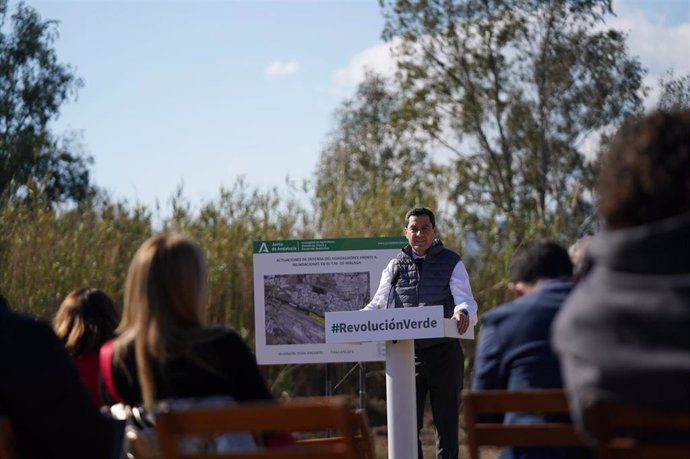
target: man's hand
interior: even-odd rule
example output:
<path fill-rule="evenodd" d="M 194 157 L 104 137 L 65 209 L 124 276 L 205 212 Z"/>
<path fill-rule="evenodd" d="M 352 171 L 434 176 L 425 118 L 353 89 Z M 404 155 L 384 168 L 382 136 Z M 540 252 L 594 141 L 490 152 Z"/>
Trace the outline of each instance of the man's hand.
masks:
<path fill-rule="evenodd" d="M 459 334 L 462 334 L 466 332 L 470 324 L 469 318 L 467 314 L 464 310 L 460 310 L 453 315 L 451 319 L 458 321 L 457 326 Z"/>

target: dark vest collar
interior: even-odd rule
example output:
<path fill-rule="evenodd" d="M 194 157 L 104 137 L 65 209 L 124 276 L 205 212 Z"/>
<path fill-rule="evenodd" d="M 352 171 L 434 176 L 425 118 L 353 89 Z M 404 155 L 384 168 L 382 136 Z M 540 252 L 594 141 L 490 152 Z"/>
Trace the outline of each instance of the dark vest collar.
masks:
<path fill-rule="evenodd" d="M 434 256 L 443 251 L 444 247 L 442 241 L 439 239 L 435 239 L 428 251 L 422 258 L 426 258 L 430 256 Z M 408 243 L 402 250 L 409 256 L 413 259 L 418 258 L 413 252 L 411 247 Z"/>

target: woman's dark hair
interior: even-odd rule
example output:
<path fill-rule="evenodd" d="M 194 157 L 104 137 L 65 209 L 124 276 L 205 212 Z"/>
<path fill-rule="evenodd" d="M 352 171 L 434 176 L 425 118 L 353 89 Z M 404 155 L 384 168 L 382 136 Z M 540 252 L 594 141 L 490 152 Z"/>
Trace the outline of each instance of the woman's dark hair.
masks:
<path fill-rule="evenodd" d="M 78 356 L 97 351 L 103 343 L 114 337 L 114 332 L 118 324 L 118 318 L 113 302 L 110 297 L 100 290 L 89 288 L 83 288 L 72 291 L 65 297 L 54 318 L 53 325 L 55 332 L 71 355 Z"/>

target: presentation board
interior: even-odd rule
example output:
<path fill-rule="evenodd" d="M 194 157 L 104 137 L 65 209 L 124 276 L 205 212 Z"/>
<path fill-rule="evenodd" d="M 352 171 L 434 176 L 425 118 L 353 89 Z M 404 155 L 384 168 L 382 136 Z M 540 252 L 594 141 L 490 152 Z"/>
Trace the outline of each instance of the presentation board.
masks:
<path fill-rule="evenodd" d="M 278 364 L 385 361 L 385 343 L 377 341 L 357 344 L 325 343 L 325 313 L 336 311 L 357 311 L 368 303 L 377 290 L 383 270 L 391 259 L 397 255 L 407 242 L 403 237 L 374 238 L 264 241 L 253 241 L 254 294 L 256 355 L 259 364 Z"/>

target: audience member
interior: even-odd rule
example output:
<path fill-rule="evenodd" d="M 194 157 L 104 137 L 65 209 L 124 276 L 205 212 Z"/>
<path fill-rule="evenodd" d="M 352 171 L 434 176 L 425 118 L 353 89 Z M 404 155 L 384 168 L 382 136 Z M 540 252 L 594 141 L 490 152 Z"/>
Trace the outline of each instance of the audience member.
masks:
<path fill-rule="evenodd" d="M 172 234 L 152 237 L 143 243 L 136 253 L 130 265 L 125 287 L 123 316 L 113 345 L 112 378 L 116 394 L 106 393 L 106 398 L 113 403 L 118 395 L 128 404 L 143 404 L 150 409 L 158 401 L 166 399 L 220 396 L 230 396 L 238 401 L 272 399 L 271 394 L 261 374 L 251 351 L 236 332 L 225 327 L 208 327 L 203 325 L 202 317 L 207 303 L 207 266 L 200 247 L 193 241 L 181 235 Z M 108 343 L 101 351 L 107 353 Z"/>
<path fill-rule="evenodd" d="M 21 459 L 39 459 L 61 458 L 82 459 L 108 459 L 114 456 L 113 451 L 116 436 L 113 423 L 101 415 L 93 401 L 81 383 L 77 369 L 62 345 L 48 325 L 28 317 L 0 308 L 0 412 L 8 416 L 15 436 L 17 457 Z"/>
<path fill-rule="evenodd" d="M 589 248 L 594 267 L 567 301 L 554 323 L 553 343 L 561 359 L 565 383 L 572 396 L 571 409 L 581 423 L 583 408 L 592 401 L 603 400 L 690 413 L 690 111 L 669 113 L 654 113 L 627 123 L 617 134 L 603 158 L 597 185 L 598 212 L 607 229 L 595 238 Z"/>
<path fill-rule="evenodd" d="M 501 389 L 519 390 L 541 388 L 562 388 L 559 362 L 549 344 L 549 333 L 551 322 L 572 289 L 572 263 L 565 248 L 552 241 L 535 240 L 527 242 L 518 248 L 509 266 L 509 288 L 518 299 L 497 307 L 483 316 L 481 331 L 475 363 L 472 390 Z M 590 453 L 580 448 L 504 448 L 501 458 L 564 458 L 589 457 Z M 503 422 L 512 424 L 542 422 L 546 420 L 544 415 L 527 413 L 508 413 Z"/>
<path fill-rule="evenodd" d="M 53 321 L 53 328 L 56 334 L 74 360 L 80 372 L 82 382 L 91 394 L 97 404 L 103 405 L 99 390 L 99 350 L 102 344 L 114 337 L 114 331 L 118 324 L 118 320 L 113 301 L 102 291 L 91 288 L 81 288 L 71 292 L 65 297 L 56 314 Z"/>

